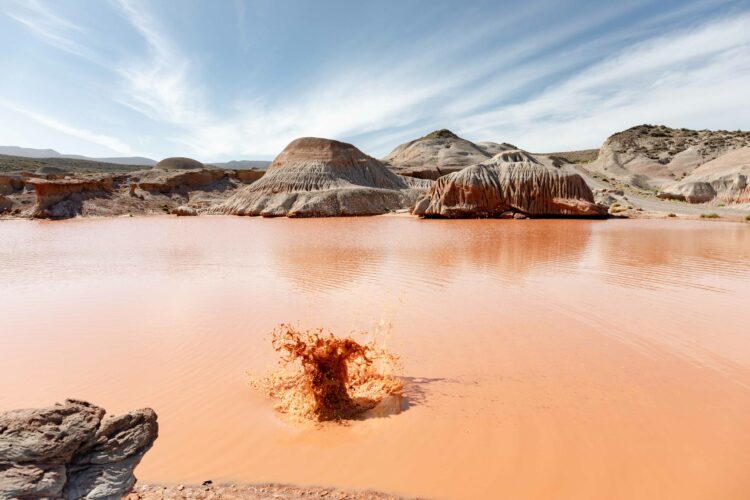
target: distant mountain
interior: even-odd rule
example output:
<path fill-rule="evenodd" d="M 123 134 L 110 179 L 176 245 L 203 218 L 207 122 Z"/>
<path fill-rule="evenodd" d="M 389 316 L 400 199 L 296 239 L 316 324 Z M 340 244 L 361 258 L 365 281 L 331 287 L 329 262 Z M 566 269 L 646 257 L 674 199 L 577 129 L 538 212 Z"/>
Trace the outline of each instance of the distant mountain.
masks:
<path fill-rule="evenodd" d="M 0 154 L 19 157 L 32 158 L 64 158 L 91 161 L 114 164 L 142 166 L 154 166 L 157 162 L 152 159 L 144 157 L 121 157 L 99 158 L 88 157 L 80 155 L 75 155 L 61 154 L 55 150 L 51 149 L 44 149 L 26 148 L 14 146 L 0 146 Z"/>
<path fill-rule="evenodd" d="M 234 160 L 227 162 L 219 162 L 209 163 L 208 165 L 224 169 L 235 169 L 233 170 L 254 169 L 252 168 L 264 170 L 270 165 L 271 161 L 255 160 Z"/>
<path fill-rule="evenodd" d="M 0 154 L 14 156 L 32 158 L 50 158 L 61 157 L 60 153 L 52 149 L 43 149 L 25 148 L 14 146 L 0 146 Z"/>

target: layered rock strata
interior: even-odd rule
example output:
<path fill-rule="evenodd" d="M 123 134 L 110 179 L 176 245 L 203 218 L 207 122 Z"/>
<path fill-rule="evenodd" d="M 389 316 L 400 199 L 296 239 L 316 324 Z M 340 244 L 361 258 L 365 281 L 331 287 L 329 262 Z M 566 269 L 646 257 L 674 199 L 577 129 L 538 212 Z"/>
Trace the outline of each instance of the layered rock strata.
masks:
<path fill-rule="evenodd" d="M 425 183 L 415 183 L 391 172 L 379 161 L 366 155 L 350 144 L 324 138 L 301 138 L 290 143 L 274 160 L 261 179 L 240 190 L 226 201 L 215 207 L 210 211 L 223 214 L 301 217 L 313 217 L 373 215 L 409 208 L 424 189 Z"/>
<path fill-rule="evenodd" d="M 520 150 L 501 152 L 491 159 L 439 178 L 423 197 L 418 200 L 413 210 L 413 214 L 425 217 L 463 218 L 468 217 L 497 217 L 520 218 L 528 216 L 603 216 L 606 210 L 595 203 L 593 193 L 580 175 L 558 168 L 544 165 L 532 156 Z"/>

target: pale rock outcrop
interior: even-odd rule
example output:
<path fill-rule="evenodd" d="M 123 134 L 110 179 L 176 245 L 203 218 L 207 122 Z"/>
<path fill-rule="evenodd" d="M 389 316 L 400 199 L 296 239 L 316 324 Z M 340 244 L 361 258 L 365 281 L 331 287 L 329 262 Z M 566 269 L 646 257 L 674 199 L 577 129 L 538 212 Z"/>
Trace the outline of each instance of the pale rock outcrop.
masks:
<path fill-rule="evenodd" d="M 657 195 L 662 199 L 675 199 L 695 203 L 717 202 L 727 204 L 745 204 L 750 203 L 750 186 L 747 182 L 750 178 L 750 147 L 744 147 L 725 154 L 696 168 L 692 173 L 680 181 L 666 187 Z"/>
<path fill-rule="evenodd" d="M 158 162 L 153 168 L 164 170 L 192 170 L 205 168 L 204 164 L 194 159 L 183 157 L 169 157 Z"/>
<path fill-rule="evenodd" d="M 151 409 L 138 410 L 122 415 L 104 418 L 105 410 L 82 401 L 68 400 L 63 404 L 39 409 L 14 410 L 0 415 L 0 499 L 119 499 L 130 491 L 135 483 L 134 469 L 152 445 L 158 434 L 157 416 Z"/>
<path fill-rule="evenodd" d="M 438 179 L 422 198 L 418 200 L 413 210 L 413 214 L 425 217 L 444 217 L 448 218 L 481 217 L 521 218 L 525 216 L 603 216 L 607 211 L 595 203 L 593 193 L 581 176 L 575 173 L 540 163 L 537 159 L 525 152 L 517 150 L 503 152 L 484 162 L 444 176 Z"/>
<path fill-rule="evenodd" d="M 691 175 L 700 166 L 734 150 L 750 145 L 750 132 L 676 129 L 663 126 L 641 125 L 610 136 L 603 144 L 596 160 L 587 165 L 588 170 L 636 187 L 650 190 L 661 189 L 673 184 L 682 177 Z M 708 196 L 699 189 L 694 193 L 699 199 Z"/>
<path fill-rule="evenodd" d="M 474 144 L 484 151 L 491 157 L 496 155 L 505 151 L 510 151 L 520 149 L 515 146 L 511 144 L 507 143 L 497 143 L 489 141 L 481 141 Z"/>
<path fill-rule="evenodd" d="M 398 146 L 382 160 L 390 170 L 400 175 L 433 180 L 445 174 L 458 171 L 467 166 L 485 161 L 494 155 L 478 145 L 460 137 L 448 130 L 442 129 L 431 133 L 423 137 Z M 493 153 L 503 151 L 506 145 L 493 143 L 484 143 Z"/>
<path fill-rule="evenodd" d="M 172 214 L 179 216 L 198 216 L 198 210 L 194 208 L 184 205 L 182 205 L 172 210 Z"/>
<path fill-rule="evenodd" d="M 241 189 L 226 201 L 214 207 L 209 211 L 216 213 L 247 215 L 303 217 L 351 216 L 356 215 L 376 215 L 410 207 L 424 189 L 391 172 L 379 161 L 366 155 L 352 145 L 329 139 L 317 138 L 300 138 L 289 144 L 274 160 L 264 176 L 250 185 Z"/>

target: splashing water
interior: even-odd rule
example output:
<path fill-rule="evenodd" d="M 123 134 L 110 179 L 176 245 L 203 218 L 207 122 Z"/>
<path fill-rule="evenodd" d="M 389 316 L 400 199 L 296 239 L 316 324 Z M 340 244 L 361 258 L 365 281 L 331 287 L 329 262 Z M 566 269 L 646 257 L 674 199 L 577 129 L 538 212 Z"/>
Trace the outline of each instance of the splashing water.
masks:
<path fill-rule="evenodd" d="M 251 386 L 266 393 L 276 401 L 275 407 L 278 412 L 294 420 L 303 421 L 337 421 L 357 418 L 375 407 L 386 398 L 395 398 L 400 401 L 403 385 L 398 375 L 398 357 L 387 350 L 384 339 L 378 342 L 382 327 L 388 325 L 381 321 L 370 341 L 362 344 L 349 337 L 338 338 L 332 333 L 323 329 L 303 330 L 287 324 L 279 325 L 272 334 L 272 346 L 281 355 L 280 370 L 261 379 L 251 379 Z"/>

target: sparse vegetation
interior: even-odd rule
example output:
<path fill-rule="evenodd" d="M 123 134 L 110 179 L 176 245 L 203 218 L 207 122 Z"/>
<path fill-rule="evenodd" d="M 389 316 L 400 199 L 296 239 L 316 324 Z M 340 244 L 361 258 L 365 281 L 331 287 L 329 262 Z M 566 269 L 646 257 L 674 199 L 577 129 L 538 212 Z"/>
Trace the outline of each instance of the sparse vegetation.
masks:
<path fill-rule="evenodd" d="M 716 213 L 709 213 L 705 214 L 705 213 L 700 215 L 701 218 L 706 218 L 711 219 L 720 218 L 720 215 Z"/>
<path fill-rule="evenodd" d="M 674 213 L 669 213 L 667 216 L 671 218 L 677 217 L 678 216 Z"/>
<path fill-rule="evenodd" d="M 746 221 L 750 221 L 750 215 L 746 215 L 745 218 Z"/>
<path fill-rule="evenodd" d="M 42 167 L 53 167 L 74 173 L 123 173 L 146 169 L 150 167 L 130 165 L 125 165 L 69 158 L 30 158 L 4 155 L 0 155 L 0 172 L 11 172 L 24 171 L 33 172 Z"/>

